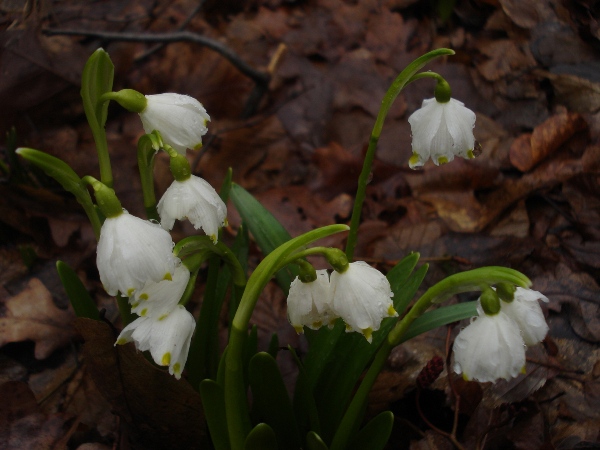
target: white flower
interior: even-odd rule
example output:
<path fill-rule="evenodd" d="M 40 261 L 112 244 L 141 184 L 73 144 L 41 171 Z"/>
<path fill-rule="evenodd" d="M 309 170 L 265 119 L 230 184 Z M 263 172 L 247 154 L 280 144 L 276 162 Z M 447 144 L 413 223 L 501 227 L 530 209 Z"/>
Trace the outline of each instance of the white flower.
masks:
<path fill-rule="evenodd" d="M 155 130 L 160 132 L 164 143 L 170 145 L 181 154 L 185 154 L 187 148 L 198 149 L 202 143 L 202 137 L 207 131 L 206 125 L 210 118 L 202 104 L 190 96 L 172 93 L 164 93 L 155 95 L 146 95 L 147 103 L 146 107 L 140 114 L 143 127 L 147 134 Z"/>
<path fill-rule="evenodd" d="M 303 332 L 303 325 L 313 329 L 317 329 L 324 325 L 328 324 L 336 317 L 329 307 L 329 276 L 326 270 L 316 270 L 317 278 L 315 281 L 305 283 L 300 281 L 298 277 L 291 283 L 287 300 L 288 318 L 291 324 L 299 334 Z"/>
<path fill-rule="evenodd" d="M 349 264 L 348 269 L 343 273 L 333 272 L 331 276 L 330 289 L 330 305 L 336 315 L 342 318 L 347 326 L 346 331 L 360 331 L 368 341 L 372 341 L 371 332 L 378 330 L 383 318 L 397 316 L 397 312 L 394 310 L 391 298 L 394 294 L 387 279 L 382 273 L 360 260 Z"/>
<path fill-rule="evenodd" d="M 475 142 L 473 132 L 476 116 L 472 111 L 465 107 L 462 102 L 452 99 L 445 103 L 441 103 L 434 98 L 424 100 L 421 108 L 413 113 L 408 120 L 411 126 L 413 140 L 412 145 L 413 155 L 410 159 L 409 164 L 411 168 L 423 166 L 430 157 L 436 165 L 452 161 L 455 155 L 470 159 L 474 157 L 473 152 Z"/>
<path fill-rule="evenodd" d="M 526 345 L 534 345 L 542 341 L 545 337 L 549 329 L 542 310 L 538 302 L 538 298 L 548 303 L 548 299 L 541 293 L 533 290 L 517 287 L 514 295 L 514 299 L 511 303 L 502 302 L 501 311 L 507 314 L 510 318 L 514 320 L 519 328 L 524 341 Z"/>
<path fill-rule="evenodd" d="M 171 278 L 176 264 L 179 260 L 172 255 L 173 244 L 170 234 L 158 225 L 131 215 L 124 211 L 118 216 L 106 219 L 101 229 L 101 233 L 97 248 L 97 265 L 102 283 L 106 291 L 111 295 L 116 295 L 118 290 L 127 297 L 132 295 L 134 291 L 143 287 L 148 280 L 156 282 Z"/>
<path fill-rule="evenodd" d="M 141 317 L 132 322 L 124 328 L 118 337 L 115 345 L 121 345 L 133 341 L 137 349 L 141 351 L 149 350 L 156 364 L 163 366 L 169 366 L 169 373 L 180 379 L 188 355 L 191 339 L 195 326 L 195 319 L 183 306 L 179 305 L 169 314 L 160 320 L 152 317 Z"/>
<path fill-rule="evenodd" d="M 494 315 L 486 315 L 480 307 L 478 307 L 479 316 L 473 319 L 471 323 L 460 332 L 454 342 L 454 369 L 457 374 L 463 373 L 463 377 L 468 380 L 477 380 L 481 382 L 491 382 L 501 378 L 508 380 L 515 377 L 524 371 L 525 361 L 525 346 L 518 327 L 516 323 L 502 311 Z"/>
<path fill-rule="evenodd" d="M 226 206 L 213 187 L 202 178 L 193 175 L 185 181 L 174 180 L 158 203 L 157 207 L 161 220 L 161 226 L 167 230 L 171 230 L 176 219 L 181 220 L 187 217 L 196 229 L 202 228 L 207 235 L 216 243 L 219 229 L 225 224 L 227 211 Z"/>
<path fill-rule="evenodd" d="M 143 317 L 149 317 L 159 319 L 167 315 L 176 308 L 185 290 L 190 277 L 190 271 L 181 263 L 175 270 L 171 280 L 162 280 L 158 282 L 150 281 L 146 282 L 143 288 L 135 291 L 134 295 L 129 299 L 132 306 L 132 312 Z"/>

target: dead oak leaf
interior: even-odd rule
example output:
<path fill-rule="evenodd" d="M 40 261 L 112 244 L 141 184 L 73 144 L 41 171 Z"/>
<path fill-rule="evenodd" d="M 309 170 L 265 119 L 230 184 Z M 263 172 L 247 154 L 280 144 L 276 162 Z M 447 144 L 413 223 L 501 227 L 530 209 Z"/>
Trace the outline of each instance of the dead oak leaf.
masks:
<path fill-rule="evenodd" d="M 31 278 L 25 288 L 19 293 L 4 302 L 0 319 L 0 346 L 10 343 L 31 340 L 35 342 L 35 358 L 40 359 L 45 359 L 56 349 L 69 342 L 75 333 L 71 323 L 74 317 L 71 310 L 61 310 L 53 302 L 52 295 L 45 285 L 37 278 Z"/>

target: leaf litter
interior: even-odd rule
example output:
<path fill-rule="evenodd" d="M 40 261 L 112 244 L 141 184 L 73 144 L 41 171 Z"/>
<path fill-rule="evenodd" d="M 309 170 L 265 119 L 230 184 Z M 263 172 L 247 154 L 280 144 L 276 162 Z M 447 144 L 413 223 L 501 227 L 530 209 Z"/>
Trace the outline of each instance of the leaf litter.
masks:
<path fill-rule="evenodd" d="M 188 30 L 224 41 L 253 67 L 266 69 L 281 43 L 287 48 L 253 117 L 241 117 L 254 84 L 217 54 L 191 43 L 172 43 L 145 56 L 153 44 L 104 41 L 63 36 L 45 37 L 41 29 L 57 27 L 126 32 L 173 32 L 196 6 L 191 0 L 169 2 L 42 2 L 29 11 L 2 6 L 3 52 L 0 94 L 5 110 L 0 120 L 2 134 L 15 125 L 20 145 L 35 146 L 70 161 L 78 174 L 94 173 L 93 142 L 81 110 L 78 81 L 86 56 L 101 44 L 109 51 L 117 69 L 116 85 L 146 92 L 178 91 L 199 98 L 211 114 L 210 135 L 196 170 L 217 187 L 231 165 L 235 180 L 255 194 L 294 235 L 318 226 L 348 220 L 361 160 L 382 94 L 397 72 L 412 59 L 433 47 L 452 46 L 458 54 L 431 67 L 450 79 L 454 95 L 477 112 L 476 136 L 483 153 L 476 159 L 411 173 L 406 162 L 410 154 L 410 131 L 405 119 L 433 92 L 427 80 L 413 85 L 399 97 L 386 122 L 365 206 L 357 255 L 385 266 L 415 250 L 432 266 L 424 288 L 447 274 L 483 265 L 503 264 L 525 272 L 551 301 L 545 308 L 551 328 L 549 339 L 529 357 L 527 374 L 512 384 L 481 388 L 455 380 L 461 397 L 460 435 L 466 448 L 568 448 L 598 444 L 600 423 L 598 394 L 600 287 L 599 212 L 600 132 L 597 65 L 600 35 L 597 14 L 589 2 L 459 1 L 446 23 L 421 2 L 320 0 L 316 2 L 259 1 L 244 7 L 208 5 L 191 19 Z M 85 345 L 73 327 L 74 314 L 61 303 L 57 285 L 35 276 L 38 265 L 67 257 L 83 275 L 100 305 L 108 305 L 94 268 L 93 238 L 78 207 L 41 176 L 34 186 L 12 185 L 1 179 L 2 275 L 0 322 L 3 391 L 22 409 L 5 409 L 0 428 L 13 443 L 42 448 L 115 445 L 131 449 L 143 433 L 154 428 L 151 415 L 171 415 L 176 430 L 178 413 L 163 409 L 167 399 L 143 405 L 131 364 L 141 364 L 152 383 L 170 382 L 128 347 L 113 349 L 113 330 L 78 324 Z M 432 354 L 445 356 L 446 329 L 426 335 L 397 349 L 402 365 L 392 358 L 373 391 L 373 409 L 414 408 L 414 377 Z M 143 215 L 135 166 L 135 142 L 143 132 L 137 118 L 111 108 L 107 124 L 117 187 L 128 210 Z M 282 344 L 295 343 L 294 333 L 285 333 L 285 309 L 277 289 L 271 286 L 253 318 L 263 337 L 278 329 Z M 412 415 L 411 433 L 394 432 L 391 446 L 450 449 L 449 441 Z M 453 415 L 454 401 L 445 370 L 426 398 L 433 408 Z M 187 385 L 169 387 L 187 408 L 198 409 Z M 157 166 L 158 191 L 164 190 L 170 178 L 164 161 Z M 116 374 L 106 369 L 118 359 L 123 380 L 108 383 Z M 32 248 L 37 258 L 29 266 L 20 248 Z M 30 429 L 42 430 L 33 441 L 26 441 Z M 204 439 L 174 430 L 185 439 Z M 89 364 L 95 357 L 105 364 Z"/>

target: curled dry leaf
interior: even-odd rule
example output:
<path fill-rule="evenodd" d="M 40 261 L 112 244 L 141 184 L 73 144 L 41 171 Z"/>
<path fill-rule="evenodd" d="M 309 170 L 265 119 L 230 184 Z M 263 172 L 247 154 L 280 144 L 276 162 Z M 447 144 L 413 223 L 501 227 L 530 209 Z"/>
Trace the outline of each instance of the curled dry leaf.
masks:
<path fill-rule="evenodd" d="M 56 349 L 68 343 L 75 334 L 75 330 L 71 327 L 71 323 L 74 317 L 72 310 L 61 310 L 53 302 L 52 295 L 46 286 L 37 278 L 31 278 L 25 288 L 18 294 L 10 298 L 4 302 L 0 319 L 0 346 L 9 343 L 30 340 L 35 341 L 35 358 L 40 359 L 45 359 Z"/>
<path fill-rule="evenodd" d="M 565 142 L 576 133 L 585 129 L 586 123 L 578 113 L 565 112 L 551 117 L 535 128 L 531 135 L 527 134 L 521 136 L 516 139 L 510 149 L 510 160 L 513 166 L 514 166 L 523 172 L 527 172 L 540 162 L 553 153 Z"/>

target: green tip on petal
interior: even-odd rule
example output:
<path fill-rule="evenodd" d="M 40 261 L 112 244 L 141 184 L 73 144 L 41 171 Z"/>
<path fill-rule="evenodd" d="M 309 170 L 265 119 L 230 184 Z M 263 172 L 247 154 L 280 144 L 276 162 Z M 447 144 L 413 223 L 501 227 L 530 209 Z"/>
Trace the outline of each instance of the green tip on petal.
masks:
<path fill-rule="evenodd" d="M 345 331 L 348 332 L 352 332 L 353 330 L 351 326 L 347 324 L 345 326 Z"/>
<path fill-rule="evenodd" d="M 193 150 L 196 151 L 200 150 L 203 146 L 202 142 L 201 142 L 197 144 L 193 147 Z M 204 125 L 206 126 L 206 120 Z"/>
<path fill-rule="evenodd" d="M 313 323 L 312 326 L 315 329 L 321 328 L 323 324 L 322 323 L 321 321 L 317 321 Z"/>
<path fill-rule="evenodd" d="M 393 305 L 390 305 L 388 309 L 387 313 L 389 317 L 394 317 L 398 316 L 398 314 L 396 310 L 394 309 Z"/>
<path fill-rule="evenodd" d="M 173 281 L 172 280 L 172 274 L 168 272 L 167 272 L 163 278 L 163 280 Z"/>
<path fill-rule="evenodd" d="M 417 153 L 413 153 L 409 160 L 409 165 L 412 169 L 413 168 L 419 164 L 420 160 L 420 158 L 418 154 Z"/>
<path fill-rule="evenodd" d="M 161 361 L 161 365 L 166 366 L 167 366 L 170 364 L 171 356 L 170 352 L 168 352 L 164 354 Z"/>
<path fill-rule="evenodd" d="M 304 332 L 304 330 L 302 326 L 294 325 L 296 326 L 293 326 L 294 330 L 298 333 L 296 334 L 303 334 Z"/>
<path fill-rule="evenodd" d="M 526 367 L 525 365 L 521 368 L 520 373 L 522 374 L 526 374 Z"/>
<path fill-rule="evenodd" d="M 441 165 L 449 163 L 447 157 L 443 156 L 442 156 L 438 158 L 438 164 Z"/>
<path fill-rule="evenodd" d="M 148 298 L 149 298 L 147 293 L 144 293 L 139 296 L 140 301 L 141 300 L 148 300 Z"/>
<path fill-rule="evenodd" d="M 474 159 L 475 157 L 475 155 L 472 149 L 468 150 L 467 153 L 468 159 Z"/>
<path fill-rule="evenodd" d="M 469 377 L 465 374 L 467 373 L 463 373 L 462 376 L 463 380 L 466 381 L 471 381 Z"/>
<path fill-rule="evenodd" d="M 128 342 L 125 338 L 121 338 L 117 340 L 116 344 L 119 345 L 123 345 L 127 343 Z"/>
<path fill-rule="evenodd" d="M 127 297 L 131 297 L 135 291 L 135 288 L 130 288 L 129 290 L 128 288 L 126 295 Z"/>
<path fill-rule="evenodd" d="M 217 235 L 213 234 L 209 236 L 211 237 L 210 238 L 214 245 L 215 244 L 219 241 L 218 240 Z"/>
<path fill-rule="evenodd" d="M 140 312 L 140 316 L 142 317 L 146 316 L 147 312 L 147 308 L 145 308 Z"/>
<path fill-rule="evenodd" d="M 167 316 L 168 318 L 168 314 L 165 314 L 161 316 L 156 320 L 160 321 L 164 320 Z"/>
<path fill-rule="evenodd" d="M 175 374 L 179 375 L 181 372 L 181 367 L 180 363 L 175 363 L 173 366 L 173 370 L 174 374 Z"/>
<path fill-rule="evenodd" d="M 373 331 L 371 327 L 364 329 L 363 328 L 362 333 L 367 341 L 370 343 L 372 342 L 372 335 Z"/>
<path fill-rule="evenodd" d="M 131 308 L 136 308 L 138 307 L 140 303 L 138 302 L 133 303 L 131 304 Z"/>

